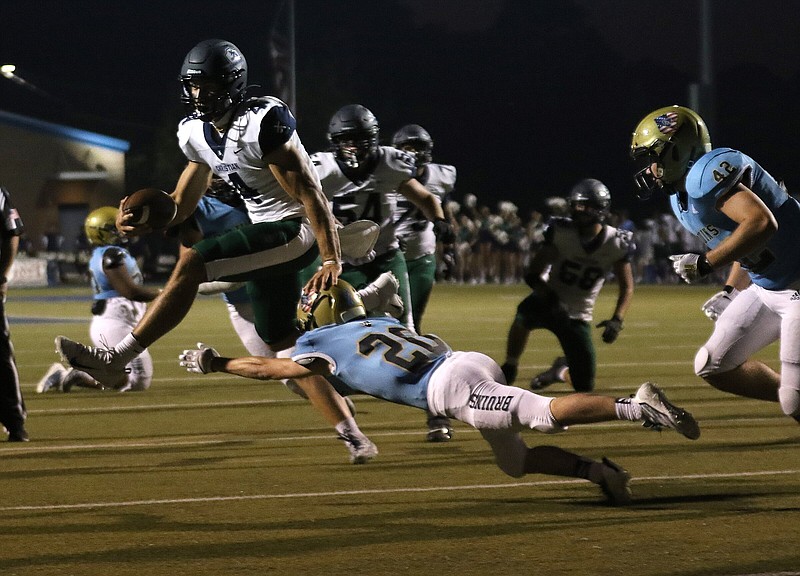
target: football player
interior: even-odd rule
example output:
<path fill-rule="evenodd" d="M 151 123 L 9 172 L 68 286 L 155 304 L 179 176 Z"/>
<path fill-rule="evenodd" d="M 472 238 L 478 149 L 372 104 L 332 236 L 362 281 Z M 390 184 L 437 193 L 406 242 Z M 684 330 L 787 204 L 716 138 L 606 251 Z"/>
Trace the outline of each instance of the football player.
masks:
<path fill-rule="evenodd" d="M 188 161 L 171 195 L 179 208 L 171 224 L 179 224 L 192 214 L 215 174 L 234 187 L 243 200 L 251 222 L 217 236 L 203 239 L 181 255 L 162 293 L 156 298 L 134 330 L 113 348 L 88 347 L 59 335 L 55 345 L 62 359 L 104 384 L 117 381 L 128 363 L 180 323 L 188 312 L 201 283 L 214 280 L 247 281 L 259 335 L 277 354 L 290 348 L 298 335 L 294 315 L 294 303 L 302 285 L 300 272 L 319 256 L 322 262 L 305 286 L 310 291 L 335 283 L 341 272 L 341 252 L 335 221 L 310 160 L 296 130 L 296 121 L 286 104 L 274 97 L 248 97 L 248 67 L 243 54 L 232 42 L 212 38 L 199 43 L 188 52 L 181 67 L 180 80 L 187 115 L 178 128 L 178 142 Z M 324 379 L 305 379 L 304 390 L 341 434 L 357 443 L 367 442 L 361 433 L 346 426 L 349 415 L 336 400 L 338 396 Z M 148 226 L 133 226 L 129 216 L 120 211 L 116 227 L 128 235 L 150 232 Z"/>
<path fill-rule="evenodd" d="M 221 357 L 215 349 L 200 343 L 196 349 L 184 350 L 179 359 L 181 366 L 194 373 L 224 372 L 254 379 L 303 378 L 312 375 L 333 375 L 344 393 L 358 392 L 459 420 L 477 428 L 492 449 L 497 466 L 512 478 L 537 473 L 586 479 L 599 485 L 613 505 L 630 503 L 629 475 L 623 468 L 607 459 L 598 461 L 552 446 L 527 447 L 520 433 L 527 428 L 547 433 L 559 432 L 572 425 L 613 420 L 642 421 L 646 427 L 657 429 L 668 427 L 691 439 L 700 437 L 699 426 L 690 413 L 670 403 L 662 391 L 650 382 L 642 384 L 633 397 L 616 398 L 591 394 L 573 394 L 557 398 L 544 397 L 520 388 L 506 385 L 500 367 L 489 357 L 481 353 L 454 351 L 435 335 L 419 335 L 390 317 L 368 318 L 364 306 L 354 289 L 343 280 L 334 287 L 304 296 L 298 307 L 298 320 L 306 332 L 299 338 L 292 358 L 274 359 L 256 357 L 236 358 Z"/>
<path fill-rule="evenodd" d="M 28 442 L 29 438 L 25 425 L 27 412 L 20 384 L 18 371 L 6 311 L 6 300 L 10 273 L 19 251 L 20 239 L 24 232 L 24 226 L 19 213 L 14 207 L 9 190 L 0 186 L 0 323 L 0 386 L 0 431 L 7 431 L 9 442 Z"/>
<path fill-rule="evenodd" d="M 695 373 L 719 390 L 751 398 L 779 402 L 783 413 L 800 422 L 800 307 L 797 302 L 800 285 L 800 204 L 756 161 L 742 152 L 726 147 L 713 149 L 707 125 L 694 110 L 678 105 L 658 109 L 646 115 L 634 129 L 630 147 L 631 156 L 638 164 L 635 180 L 640 198 L 648 198 L 655 192 L 667 192 L 674 215 L 683 227 L 703 241 L 709 250 L 703 252 L 671 255 L 674 271 L 687 283 L 697 282 L 715 270 L 730 268 L 726 286 L 703 305 L 705 313 L 716 321 L 713 333 L 695 356 Z M 780 373 L 752 357 L 757 351 L 780 339 Z"/>
<path fill-rule="evenodd" d="M 433 231 L 433 223 L 426 219 L 421 210 L 405 197 L 398 194 L 396 198 L 396 214 L 394 218 L 396 231 L 407 265 L 414 326 L 417 331 L 421 330 L 422 318 L 434 285 L 437 268 L 437 239 Z M 452 193 L 456 179 L 456 170 L 453 166 L 434 163 L 432 159 L 433 140 L 428 132 L 421 126 L 414 124 L 409 124 L 396 131 L 392 137 L 392 143 L 394 147 L 414 155 L 416 162 L 415 179 L 436 196 L 444 211 L 448 195 Z M 452 275 L 455 266 L 454 247 L 454 238 L 447 238 L 440 251 L 447 275 Z"/>
<path fill-rule="evenodd" d="M 142 318 L 146 309 L 146 303 L 156 298 L 160 291 L 143 285 L 143 276 L 135 259 L 123 245 L 127 241 L 115 227 L 119 208 L 108 206 L 91 211 L 84 223 L 84 230 L 88 241 L 93 248 L 88 267 L 93 296 L 91 311 L 90 336 L 95 346 L 114 346 L 125 338 Z M 121 376 L 116 381 L 100 383 L 86 372 L 54 363 L 38 383 L 35 390 L 39 393 L 55 390 L 69 392 L 73 386 L 100 389 L 106 387 L 121 391 L 143 391 L 150 387 L 153 374 L 153 359 L 146 349 L 143 353 L 130 360 Z"/>
<path fill-rule="evenodd" d="M 607 187 L 597 179 L 583 179 L 575 185 L 569 195 L 570 218 L 554 218 L 548 223 L 543 244 L 534 256 L 524 279 L 534 291 L 520 303 L 507 337 L 506 358 L 502 368 L 508 382 L 512 383 L 516 378 L 519 359 L 524 351 L 531 329 L 547 329 L 556 336 L 565 355 L 557 358 L 550 369 L 534 377 L 529 386 L 534 390 L 569 380 L 576 391 L 587 392 L 594 389 L 596 369 L 596 355 L 591 336 L 591 325 L 595 303 L 609 273 L 613 272 L 618 282 L 618 296 L 612 317 L 596 325 L 603 329 L 602 340 L 609 344 L 614 343 L 623 327 L 623 321 L 632 299 L 634 288 L 632 261 L 635 246 L 631 232 L 615 228 L 605 223 L 609 215 L 611 196 Z"/>
<path fill-rule="evenodd" d="M 401 198 L 416 207 L 426 222 L 430 222 L 435 236 L 452 239 L 452 228 L 446 219 L 439 199 L 416 179 L 415 156 L 397 148 L 379 145 L 379 123 L 373 113 L 363 105 L 351 104 L 340 108 L 329 121 L 328 135 L 333 151 L 313 154 L 312 159 L 319 175 L 323 190 L 332 201 L 334 214 L 341 223 L 346 224 L 359 220 L 370 220 L 380 226 L 374 258 L 360 261 L 345 261 L 342 277 L 357 288 L 361 288 L 384 272 L 391 272 L 399 282 L 399 291 L 404 307 L 403 323 L 410 328 L 415 327 L 406 261 L 399 247 L 395 217 L 397 197 Z M 437 420 L 430 423 L 427 437 L 428 441 L 448 441 L 453 433 L 447 422 Z"/>

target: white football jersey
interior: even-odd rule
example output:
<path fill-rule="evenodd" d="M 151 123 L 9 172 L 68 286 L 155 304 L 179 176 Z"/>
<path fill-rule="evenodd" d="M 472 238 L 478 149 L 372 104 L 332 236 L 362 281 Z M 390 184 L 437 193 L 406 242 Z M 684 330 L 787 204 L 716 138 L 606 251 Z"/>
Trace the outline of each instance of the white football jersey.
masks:
<path fill-rule="evenodd" d="M 179 126 L 178 132 L 179 144 L 188 160 L 206 164 L 219 176 L 235 188 L 244 200 L 250 218 L 253 223 L 276 221 L 304 216 L 305 212 L 302 205 L 286 193 L 263 159 L 264 153 L 261 144 L 264 140 L 262 130 L 275 132 L 269 135 L 275 141 L 287 141 L 286 135 L 291 132 L 288 140 L 304 154 L 305 150 L 294 127 L 296 120 L 283 102 L 273 97 L 262 97 L 249 100 L 226 132 L 221 135 L 211 123 L 196 119 L 185 119 Z M 262 123 L 268 115 L 266 124 L 262 128 Z"/>
<path fill-rule="evenodd" d="M 324 193 L 332 202 L 334 216 L 343 224 L 348 224 L 357 220 L 371 220 L 380 226 L 380 233 L 374 249 L 380 255 L 399 247 L 393 218 L 396 204 L 394 191 L 404 182 L 412 178 L 415 171 L 415 161 L 413 156 L 405 152 L 389 146 L 379 146 L 379 162 L 365 181 L 352 182 L 342 171 L 333 152 L 321 152 L 313 154 L 311 158 L 321 182 Z"/>
<path fill-rule="evenodd" d="M 397 236 L 402 239 L 405 249 L 405 256 L 407 260 L 414 260 L 430 254 L 435 254 L 436 240 L 433 230 L 433 223 L 428 220 L 419 208 L 401 194 L 395 194 L 396 206 L 395 223 Z M 430 163 L 425 166 L 424 173 L 416 178 L 422 184 L 443 203 L 447 195 L 453 191 L 456 179 L 456 170 L 454 166 Z"/>
<path fill-rule="evenodd" d="M 571 318 L 592 322 L 594 304 L 607 276 L 617 262 L 630 260 L 635 248 L 632 232 L 604 225 L 602 232 L 588 246 L 582 243 L 575 225 L 568 219 L 554 219 L 550 224 L 546 236 L 545 243 L 556 247 L 558 254 L 556 260 L 552 263 L 547 282 L 567 308 Z"/>

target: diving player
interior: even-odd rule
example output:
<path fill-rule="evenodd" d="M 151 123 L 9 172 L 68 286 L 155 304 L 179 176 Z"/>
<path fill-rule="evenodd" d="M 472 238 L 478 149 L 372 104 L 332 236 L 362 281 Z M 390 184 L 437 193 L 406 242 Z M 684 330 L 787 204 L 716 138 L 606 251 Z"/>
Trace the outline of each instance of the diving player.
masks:
<path fill-rule="evenodd" d="M 475 352 L 452 351 L 447 344 L 434 335 L 418 335 L 397 321 L 386 317 L 369 318 L 355 290 L 344 280 L 329 289 L 305 295 L 298 306 L 298 320 L 306 332 L 299 338 L 291 359 L 237 358 L 220 357 L 216 350 L 200 343 L 196 349 L 183 350 L 179 364 L 194 373 L 225 372 L 255 379 L 301 378 L 314 374 L 334 374 L 344 393 L 359 392 L 463 421 L 477 428 L 491 447 L 498 467 L 512 478 L 537 473 L 586 479 L 599 485 L 613 505 L 630 503 L 629 474 L 618 465 L 606 459 L 598 461 L 552 446 L 527 447 L 519 432 L 528 428 L 547 433 L 560 432 L 570 425 L 615 420 L 643 421 L 645 426 L 657 429 L 670 427 L 692 440 L 700 436 L 699 426 L 688 412 L 671 404 L 660 389 L 650 382 L 642 384 L 633 397 L 616 398 L 591 394 L 573 394 L 556 398 L 549 398 L 506 384 L 499 366 L 488 356 Z"/>

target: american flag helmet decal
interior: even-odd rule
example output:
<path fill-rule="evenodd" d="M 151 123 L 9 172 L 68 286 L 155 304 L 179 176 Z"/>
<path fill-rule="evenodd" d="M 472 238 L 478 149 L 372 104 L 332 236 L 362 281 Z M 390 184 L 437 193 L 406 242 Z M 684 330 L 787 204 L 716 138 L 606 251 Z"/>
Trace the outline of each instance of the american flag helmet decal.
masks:
<path fill-rule="evenodd" d="M 655 118 L 655 123 L 661 133 L 668 135 L 674 133 L 678 127 L 678 115 L 675 111 L 670 111 Z"/>

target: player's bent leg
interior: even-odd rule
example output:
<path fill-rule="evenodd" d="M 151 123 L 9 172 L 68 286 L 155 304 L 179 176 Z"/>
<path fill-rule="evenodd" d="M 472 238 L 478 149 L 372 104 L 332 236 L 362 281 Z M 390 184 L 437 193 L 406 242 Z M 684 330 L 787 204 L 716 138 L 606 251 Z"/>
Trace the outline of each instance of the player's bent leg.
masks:
<path fill-rule="evenodd" d="M 520 434 L 512 429 L 478 429 L 482 436 L 490 446 L 494 455 L 497 466 L 507 475 L 514 478 L 522 477 L 527 473 L 526 466 L 526 460 L 528 449 Z"/>
<path fill-rule="evenodd" d="M 747 360 L 735 367 L 728 367 L 726 363 L 712 362 L 712 356 L 704 345 L 699 350 L 695 358 L 695 373 L 715 388 L 723 392 L 754 399 L 776 402 L 778 401 L 778 389 L 780 385 L 780 375 L 762 362 L 754 360 Z"/>
<path fill-rule="evenodd" d="M 800 418 L 800 364 L 783 362 L 781 372 L 781 382 L 778 391 L 778 395 L 781 408 L 784 414 L 796 419 Z"/>
<path fill-rule="evenodd" d="M 537 473 L 584 479 L 599 485 L 611 504 L 618 506 L 631 504 L 630 475 L 624 468 L 604 457 L 601 462 L 593 460 L 554 446 L 537 446 L 529 449 L 525 461 L 525 473 Z"/>

